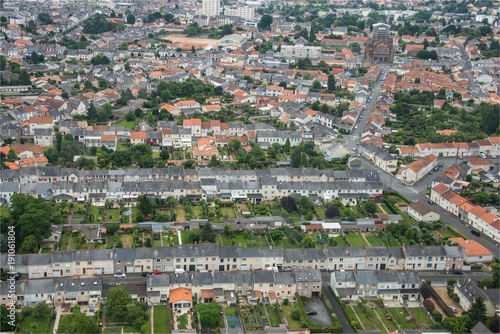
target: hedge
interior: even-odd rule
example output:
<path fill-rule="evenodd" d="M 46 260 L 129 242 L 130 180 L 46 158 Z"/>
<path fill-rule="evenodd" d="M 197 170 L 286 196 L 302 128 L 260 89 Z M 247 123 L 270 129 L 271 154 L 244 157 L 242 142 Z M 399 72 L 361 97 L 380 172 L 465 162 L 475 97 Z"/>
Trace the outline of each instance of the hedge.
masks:
<path fill-rule="evenodd" d="M 412 203 L 411 202 L 411 201 L 402 195 L 396 192 L 390 191 L 383 191 L 383 196 L 389 196 L 387 195 L 395 196 L 401 199 L 407 203 L 408 204 Z"/>
<path fill-rule="evenodd" d="M 383 202 L 389 209 L 393 214 L 397 214 L 397 210 L 385 199 Z"/>
<path fill-rule="evenodd" d="M 447 229 L 451 232 L 465 239 L 466 241 L 468 238 L 459 232 L 455 229 L 449 226 L 447 226 Z"/>
<path fill-rule="evenodd" d="M 482 265 L 471 265 L 471 270 L 480 270 L 482 269 Z"/>

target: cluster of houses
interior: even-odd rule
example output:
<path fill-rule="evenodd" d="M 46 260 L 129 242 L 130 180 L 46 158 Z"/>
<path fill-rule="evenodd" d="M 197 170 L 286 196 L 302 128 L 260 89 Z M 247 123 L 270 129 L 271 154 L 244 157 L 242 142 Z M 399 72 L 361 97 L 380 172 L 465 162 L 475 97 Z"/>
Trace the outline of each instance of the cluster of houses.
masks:
<path fill-rule="evenodd" d="M 310 297 L 321 292 L 322 278 L 319 270 L 298 270 L 283 272 L 269 270 L 235 271 L 178 273 L 155 275 L 149 275 L 145 282 L 136 282 L 104 283 L 102 277 L 87 277 L 38 279 L 15 282 L 17 305 L 28 306 L 43 302 L 69 309 L 72 305 L 98 305 L 107 295 L 110 289 L 119 285 L 124 287 L 131 295 L 132 299 L 152 305 L 163 303 L 168 303 L 181 314 L 191 309 L 194 300 L 198 303 L 209 303 L 213 301 L 230 305 L 236 304 L 236 295 L 247 297 L 250 303 L 255 304 L 260 300 L 265 303 L 274 303 L 283 299 L 296 300 L 296 293 L 303 297 Z M 5 304 L 9 301 L 8 296 L 9 282 L 0 282 L 0 293 L 1 303 Z"/>
<path fill-rule="evenodd" d="M 3 202 L 8 202 L 13 193 L 23 193 L 58 201 L 68 200 L 84 202 L 88 201 L 95 205 L 104 205 L 107 200 L 116 201 L 123 199 L 126 203 L 135 203 L 139 195 L 145 195 L 151 198 L 166 198 L 170 196 L 179 199 L 185 196 L 195 200 L 212 198 L 226 200 L 250 200 L 254 202 L 266 201 L 291 195 L 298 196 L 307 196 L 316 201 L 325 200 L 329 201 L 339 197 L 343 203 L 354 205 L 359 201 L 382 197 L 383 187 L 377 171 L 350 170 L 346 171 L 320 170 L 315 168 L 271 168 L 267 170 L 230 170 L 212 169 L 186 170 L 182 167 L 174 167 L 159 169 L 84 170 L 52 167 L 28 167 L 0 171 L 0 195 Z"/>

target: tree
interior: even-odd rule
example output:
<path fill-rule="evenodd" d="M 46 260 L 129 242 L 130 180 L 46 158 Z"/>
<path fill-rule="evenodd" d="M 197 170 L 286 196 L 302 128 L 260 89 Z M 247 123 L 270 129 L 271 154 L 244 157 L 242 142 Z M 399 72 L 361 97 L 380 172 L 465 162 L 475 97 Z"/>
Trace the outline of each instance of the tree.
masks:
<path fill-rule="evenodd" d="M 328 91 L 331 92 L 335 91 L 336 84 L 335 80 L 335 76 L 333 74 L 329 74 L 328 77 L 328 81 L 327 83 L 328 87 Z"/>
<path fill-rule="evenodd" d="M 80 312 L 80 309 L 77 304 L 73 309 L 72 314 L 61 317 L 58 327 L 57 332 L 58 334 L 71 333 L 87 333 L 89 334 L 94 333 L 98 333 L 100 329 L 99 328 L 98 324 L 94 321 L 92 317 L 88 317 L 84 314 Z"/>
<path fill-rule="evenodd" d="M 424 307 L 427 311 L 431 312 L 435 309 L 435 305 L 434 304 L 430 298 L 426 298 L 428 299 L 425 299 L 423 303 Z"/>
<path fill-rule="evenodd" d="M 486 316 L 487 309 L 482 296 L 478 295 L 476 297 L 469 310 L 468 309 L 469 321 L 470 321 L 468 325 L 469 329 L 473 328 L 478 322 L 482 322 L 484 323 L 487 317 Z"/>
<path fill-rule="evenodd" d="M 373 215 L 377 210 L 377 206 L 373 201 L 369 200 L 364 203 L 364 208 L 366 212 Z"/>
<path fill-rule="evenodd" d="M 144 195 L 140 195 L 137 199 L 137 206 L 140 212 L 145 216 L 147 216 L 152 213 L 152 204 L 150 200 Z"/>
<path fill-rule="evenodd" d="M 11 325 L 17 323 L 16 319 L 17 319 L 19 314 L 20 313 L 14 312 L 14 319 L 9 319 L 10 311 L 7 307 L 7 306 L 2 304 L 1 306 L 0 304 L 0 324 L 2 331 L 6 332 L 11 331 L 15 331 L 15 325 L 13 326 Z"/>
<path fill-rule="evenodd" d="M 294 198 L 290 196 L 284 196 L 286 197 L 282 197 L 280 201 L 281 207 L 285 210 L 289 212 L 292 212 L 296 210 L 296 203 L 295 198 Z"/>
<path fill-rule="evenodd" d="M 302 240 L 300 243 L 302 248 L 315 248 L 316 244 L 315 245 L 315 241 L 310 235 L 306 235 Z"/>
<path fill-rule="evenodd" d="M 448 317 L 444 319 L 442 323 L 444 327 L 450 331 L 454 334 L 468 333 L 467 326 L 469 316 L 461 316 L 459 317 L 453 317 L 455 318 Z"/>
<path fill-rule="evenodd" d="M 107 226 L 107 234 L 112 236 L 118 231 L 120 227 L 119 228 L 119 223 L 112 223 Z"/>
<path fill-rule="evenodd" d="M 276 242 L 282 240 L 282 239 L 284 235 L 282 231 L 278 230 L 273 230 L 270 234 L 271 239 Z"/>
<path fill-rule="evenodd" d="M 135 22 L 136 20 L 134 15 L 132 14 L 128 14 L 127 17 L 127 23 L 131 25 L 135 24 Z"/>
<path fill-rule="evenodd" d="M 288 154 L 289 153 L 291 149 L 291 145 L 290 140 L 291 139 L 287 138 L 283 148 L 285 152 L 286 153 Z"/>
<path fill-rule="evenodd" d="M 227 223 L 224 227 L 224 233 L 229 236 L 233 235 L 234 233 L 234 229 L 232 225 L 232 224 Z"/>
<path fill-rule="evenodd" d="M 269 30 L 271 25 L 273 22 L 273 18 L 272 16 L 268 14 L 263 14 L 258 25 L 260 29 L 265 30 Z"/>
<path fill-rule="evenodd" d="M 91 120 L 90 121 L 96 120 L 97 116 L 97 110 L 93 103 L 90 103 L 90 105 L 88 109 L 87 110 L 87 120 Z"/>
<path fill-rule="evenodd" d="M 432 287 L 428 284 L 422 284 L 419 289 L 420 293 L 424 299 L 424 300 L 430 298 L 432 295 Z"/>
<path fill-rule="evenodd" d="M 322 87 L 321 83 L 318 80 L 314 80 L 313 83 L 312 88 L 315 89 L 321 89 Z"/>
<path fill-rule="evenodd" d="M 36 317 L 40 319 L 44 319 L 49 317 L 51 313 L 51 310 L 49 306 L 45 303 L 41 302 L 42 303 L 38 303 L 33 310 L 34 313 Z"/>
<path fill-rule="evenodd" d="M 337 217 L 340 215 L 340 211 L 337 205 L 332 205 L 328 207 L 325 212 L 325 216 L 330 219 Z"/>
<path fill-rule="evenodd" d="M 238 151 L 241 147 L 241 143 L 240 139 L 233 137 L 229 139 L 228 147 L 229 149 L 234 152 Z"/>
<path fill-rule="evenodd" d="M 160 153 L 160 158 L 164 160 L 168 160 L 170 156 L 168 150 L 162 150 Z"/>
<path fill-rule="evenodd" d="M 132 302 L 132 299 L 129 293 L 123 286 L 117 286 L 109 290 L 106 301 L 106 309 L 107 317 L 114 322 L 123 322 L 127 321 L 127 316 L 128 312 L 127 309 Z"/>
<path fill-rule="evenodd" d="M 291 315 L 292 319 L 298 321 L 300 318 L 301 313 L 299 308 L 298 307 L 294 307 L 291 312 Z"/>
<path fill-rule="evenodd" d="M 308 163 L 307 154 L 304 152 L 302 152 L 300 163 L 300 166 L 303 167 L 308 167 Z"/>
<path fill-rule="evenodd" d="M 38 245 L 38 239 L 33 235 L 28 235 L 24 240 L 19 251 L 19 253 L 24 254 L 37 253 L 39 248 Z"/>
<path fill-rule="evenodd" d="M 218 167 L 219 165 L 219 160 L 218 160 L 216 155 L 212 155 L 212 156 L 208 165 L 208 167 Z"/>
<path fill-rule="evenodd" d="M 200 303 L 196 305 L 197 311 L 199 315 L 201 323 L 200 327 L 214 329 L 219 327 L 219 320 L 221 312 L 221 306 L 215 302 L 212 302 L 208 304 L 204 304 Z"/>
<path fill-rule="evenodd" d="M 14 161 L 18 160 L 18 157 L 14 150 L 11 147 L 8 152 L 7 157 L 8 161 Z"/>
<path fill-rule="evenodd" d="M 433 318 L 436 322 L 441 322 L 443 318 L 443 315 L 437 310 L 433 310 L 431 313 L 431 314 Z"/>
<path fill-rule="evenodd" d="M 215 242 L 216 235 L 217 235 L 216 231 L 214 231 L 211 224 L 210 223 L 206 223 L 201 229 L 200 236 L 203 241 L 207 241 L 212 243 Z"/>

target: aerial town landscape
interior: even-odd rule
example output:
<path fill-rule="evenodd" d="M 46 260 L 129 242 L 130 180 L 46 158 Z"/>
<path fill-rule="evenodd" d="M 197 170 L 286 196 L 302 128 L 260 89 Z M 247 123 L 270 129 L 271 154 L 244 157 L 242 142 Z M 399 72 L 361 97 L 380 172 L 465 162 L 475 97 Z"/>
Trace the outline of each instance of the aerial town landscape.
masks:
<path fill-rule="evenodd" d="M 298 1 L 247 0 L 5 0 L 0 3 L 0 333 L 107 333 L 241 333 L 264 334 L 356 333 L 363 334 L 500 333 L 500 2 L 489 0 L 320 0 Z"/>

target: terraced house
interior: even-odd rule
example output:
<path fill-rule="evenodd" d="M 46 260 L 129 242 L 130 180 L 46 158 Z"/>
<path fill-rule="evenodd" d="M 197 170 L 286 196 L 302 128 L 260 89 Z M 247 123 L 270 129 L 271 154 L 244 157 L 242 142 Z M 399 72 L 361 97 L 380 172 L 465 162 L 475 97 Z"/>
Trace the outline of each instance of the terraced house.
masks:
<path fill-rule="evenodd" d="M 316 269 L 321 270 L 458 270 L 463 268 L 464 256 L 459 246 L 415 246 L 393 247 L 327 247 L 320 249 L 285 249 L 280 247 L 264 248 L 244 248 L 237 246 L 220 246 L 216 244 L 200 244 L 198 245 L 175 245 L 171 247 L 136 248 L 121 248 L 102 250 L 57 251 L 50 254 L 21 254 L 16 256 L 16 270 L 22 274 L 28 274 L 29 279 L 56 277 L 90 276 L 115 273 L 146 272 L 160 271 L 167 272 L 182 270 L 191 273 L 205 271 L 274 270 L 283 271 L 306 270 Z M 7 256 L 0 256 L 0 270 L 7 270 Z"/>
<path fill-rule="evenodd" d="M 382 197 L 383 188 L 378 172 L 356 170 L 344 171 L 322 170 L 314 168 L 293 168 L 285 169 L 273 168 L 266 170 L 237 170 L 215 169 L 185 170 L 181 166 L 162 169 L 138 169 L 86 171 L 74 169 L 63 169 L 55 167 L 28 167 L 17 170 L 0 170 L 0 197 L 7 202 L 18 184 L 20 189 L 14 191 L 24 193 L 22 185 L 26 183 L 49 183 L 56 201 L 69 200 L 84 202 L 89 201 L 95 205 L 103 205 L 107 201 L 117 201 L 122 199 L 129 203 L 135 203 L 138 195 L 146 195 L 151 198 L 166 198 L 170 196 L 179 199 L 186 196 L 194 200 L 217 198 L 224 200 L 250 199 L 254 202 L 273 200 L 277 197 L 292 195 L 299 196 L 308 196 L 315 200 L 340 198 L 344 204 L 354 205 L 359 201 Z"/>

